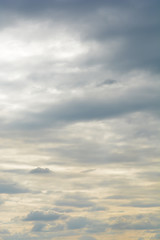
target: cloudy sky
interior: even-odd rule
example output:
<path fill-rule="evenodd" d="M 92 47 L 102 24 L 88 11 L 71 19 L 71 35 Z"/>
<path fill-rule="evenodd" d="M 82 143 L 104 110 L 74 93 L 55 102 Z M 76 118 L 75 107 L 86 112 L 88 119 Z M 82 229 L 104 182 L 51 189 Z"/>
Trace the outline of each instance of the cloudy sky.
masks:
<path fill-rule="evenodd" d="M 0 180 L 0 240 L 107 240 L 152 240 L 160 239 L 160 172 L 159 167 L 160 141 L 160 54 L 159 50 L 160 36 L 160 1 L 155 0 L 26 0 L 0 0 Z"/>

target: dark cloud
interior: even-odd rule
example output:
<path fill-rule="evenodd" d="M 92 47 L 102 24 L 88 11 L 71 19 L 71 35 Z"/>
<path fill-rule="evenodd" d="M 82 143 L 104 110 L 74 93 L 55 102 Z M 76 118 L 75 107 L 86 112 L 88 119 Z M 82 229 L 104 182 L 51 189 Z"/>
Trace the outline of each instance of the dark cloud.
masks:
<path fill-rule="evenodd" d="M 13 122 L 6 127 L 10 128 L 14 128 L 30 130 L 44 128 L 48 128 L 55 125 L 78 122 L 92 121 L 96 121 L 105 119 L 116 118 L 124 115 L 133 113 L 138 112 L 154 112 L 159 113 L 159 91 L 154 87 L 150 88 L 145 86 L 145 89 L 139 88 L 133 88 L 123 93 L 118 93 L 114 96 L 105 98 L 104 93 L 98 92 L 103 95 L 98 97 L 89 96 L 79 97 L 72 98 L 65 102 L 61 102 L 50 107 L 45 110 L 38 113 L 25 113 L 22 119 L 19 119 L 19 121 Z"/>
<path fill-rule="evenodd" d="M 34 212 L 30 212 L 24 219 L 24 221 L 54 221 L 60 218 L 62 215 L 59 214 L 54 212 L 48 212 L 36 211 L 32 211 Z"/>
<path fill-rule="evenodd" d="M 112 79 L 108 79 L 104 81 L 97 84 L 97 87 L 102 87 L 103 86 L 104 87 L 106 85 L 112 85 L 117 83 L 117 81 Z"/>
<path fill-rule="evenodd" d="M 113 6 L 117 7 L 118 6 L 120 7 L 127 3 L 127 1 L 123 0 L 121 4 L 116 0 L 113 1 L 109 0 L 107 1 L 101 0 L 98 2 L 95 0 L 92 1 L 90 0 L 87 2 L 83 0 L 75 0 L 77 1 L 69 0 L 65 1 L 49 0 L 44 1 L 40 0 L 41 1 L 35 0 L 34 4 L 31 0 L 27 1 L 27 0 L 20 1 L 16 1 L 6 0 L 8 1 L 1 0 L 0 2 L 2 9 L 6 9 L 7 10 L 25 13 L 30 15 L 31 14 L 42 13 L 46 11 L 52 10 L 53 11 L 60 10 L 64 10 L 67 12 L 72 12 L 76 11 L 76 13 L 86 14 L 84 13 L 90 11 L 106 6 Z"/>
<path fill-rule="evenodd" d="M 160 28 L 159 13 L 160 5 L 158 0 L 154 0 L 151 2 L 148 0 L 139 2 L 138 0 L 134 1 L 130 0 L 128 1 L 124 0 L 120 2 L 116 0 L 114 1 L 95 1 L 84 1 L 80 0 L 56 1 L 51 0 L 43 1 L 34 0 L 34 4 L 31 0 L 15 1 L 7 1 L 1 0 L 0 4 L 1 6 L 1 11 L 7 13 L 8 18 L 15 15 L 17 20 L 25 18 L 39 19 L 38 22 L 48 20 L 55 22 L 61 26 L 62 24 L 66 26 L 66 28 L 70 28 L 79 33 L 84 41 L 94 41 L 99 43 L 102 54 L 97 60 L 96 54 L 92 55 L 92 58 L 88 56 L 85 64 L 89 63 L 92 65 L 100 65 L 105 67 L 123 72 L 137 70 L 141 69 L 150 70 L 154 72 L 159 72 L 159 66 L 160 58 L 157 50 L 158 48 L 160 37 L 159 26 Z M 110 59 L 107 58 L 106 49 L 115 41 L 121 46 L 116 50 L 112 48 L 112 53 Z M 8 22 L 11 24 L 13 20 Z"/>
<path fill-rule="evenodd" d="M 38 167 L 30 171 L 31 174 L 49 174 L 54 173 L 48 168 L 42 168 Z"/>
<path fill-rule="evenodd" d="M 102 234 L 109 228 L 108 234 L 114 234 L 110 238 L 124 238 L 124 231 L 129 238 L 136 238 L 138 229 L 138 237 L 159 239 L 158 231 L 160 219 L 155 213 L 159 206 L 159 161 L 159 104 L 160 100 L 159 87 L 159 72 L 160 56 L 159 52 L 160 32 L 160 2 L 156 0 L 48 0 L 0 0 L 0 80 L 0 132 L 1 160 L 0 165 L 2 177 L 8 180 L 1 180 L 0 186 L 2 218 L 0 234 L 4 240 L 35 240 L 59 238 L 67 239 L 74 238 L 81 240 L 91 240 L 100 239 Z M 10 228 L 11 233 L 3 231 L 8 223 Z M 133 215 L 136 211 L 150 214 Z M 35 191 L 30 191 L 26 186 L 30 186 Z M 51 169 L 55 169 L 55 174 L 51 175 Z M 10 176 L 16 182 L 10 181 Z M 26 215 L 26 206 L 29 211 Z M 54 181 L 49 180 L 54 176 Z"/>

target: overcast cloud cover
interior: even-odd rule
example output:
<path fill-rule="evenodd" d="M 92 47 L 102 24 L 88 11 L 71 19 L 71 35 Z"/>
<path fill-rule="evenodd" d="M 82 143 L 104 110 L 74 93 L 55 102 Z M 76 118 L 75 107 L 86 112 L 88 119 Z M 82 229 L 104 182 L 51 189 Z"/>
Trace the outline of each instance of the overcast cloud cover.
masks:
<path fill-rule="evenodd" d="M 0 240 L 118 240 L 125 239 L 146 240 L 159 239 L 160 233 L 160 173 L 159 169 L 160 143 L 160 54 L 159 50 L 160 36 L 160 1 L 156 0 L 27 0 L 0 0 L 0 152 L 1 156 L 0 165 L 0 206 L 1 210 L 0 225 Z"/>

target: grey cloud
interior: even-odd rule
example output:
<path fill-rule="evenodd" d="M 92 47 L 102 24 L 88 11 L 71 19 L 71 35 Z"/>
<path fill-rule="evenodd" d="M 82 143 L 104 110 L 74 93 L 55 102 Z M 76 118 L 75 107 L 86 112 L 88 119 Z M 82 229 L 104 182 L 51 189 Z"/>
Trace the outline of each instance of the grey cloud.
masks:
<path fill-rule="evenodd" d="M 103 221 L 94 220 L 96 221 L 91 221 L 89 225 L 87 230 L 86 231 L 87 233 L 94 234 L 98 233 L 105 232 L 108 226 L 108 224 L 106 223 L 101 222 Z"/>
<path fill-rule="evenodd" d="M 1 26 L 11 25 L 14 22 L 18 22 L 20 17 L 22 19 L 26 19 L 30 18 L 32 19 L 44 20 L 49 19 L 53 21 L 64 22 L 68 22 L 70 23 L 77 22 L 81 23 L 85 17 L 85 23 L 88 15 L 96 13 L 98 9 L 105 7 L 111 6 L 116 7 L 117 5 L 121 8 L 123 6 L 128 2 L 124 0 L 120 5 L 117 0 L 113 1 L 106 1 L 102 0 L 97 2 L 96 0 L 88 1 L 80 0 L 72 1 L 74 0 L 62 1 L 53 0 L 41 1 L 35 0 L 34 3 L 30 0 L 15 1 L 7 0 L 8 1 L 1 0 L 0 3 L 1 9 L 1 13 L 5 13 L 5 15 L 1 14 Z M 5 21 L 6 14 L 8 17 L 8 21 Z"/>
<path fill-rule="evenodd" d="M 27 173 L 27 170 L 21 169 L 3 169 L 5 170 L 1 170 L 1 172 L 11 173 L 12 174 L 16 174 L 23 175 Z"/>
<path fill-rule="evenodd" d="M 61 232 L 65 229 L 65 225 L 63 224 L 58 224 L 56 225 L 51 227 L 46 230 L 46 231 L 51 232 Z"/>
<path fill-rule="evenodd" d="M 54 212 L 48 212 L 36 211 L 32 211 L 34 212 L 30 212 L 24 219 L 24 221 L 54 221 L 60 218 L 62 215 L 59 214 Z"/>
<path fill-rule="evenodd" d="M 44 21 L 44 17 L 51 20 L 56 21 L 59 25 L 63 24 L 69 27 L 76 32 L 78 30 L 83 40 L 90 42 L 94 41 L 98 43 L 103 54 L 97 59 L 96 53 L 91 57 L 86 55 L 84 63 L 87 67 L 87 63 L 99 65 L 112 69 L 125 72 L 140 69 L 150 70 L 154 72 L 159 72 L 159 66 L 160 58 L 157 50 L 159 45 L 160 35 L 159 28 L 160 24 L 159 17 L 159 0 L 154 0 L 151 2 L 148 0 L 139 2 L 138 0 L 134 1 L 128 1 L 124 0 L 120 2 L 116 1 L 84 1 L 80 0 L 74 1 L 53 1 L 49 0 L 45 1 L 36 1 L 34 2 L 25 0 L 16 2 L 8 1 L 5 2 L 1 0 L 0 4 L 3 11 L 9 12 L 9 16 L 15 13 L 15 15 L 19 14 L 18 18 L 22 18 L 33 17 L 34 19 L 38 16 L 39 20 Z M 117 51 L 112 49 L 112 57 L 108 60 L 107 55 L 104 50 L 109 48 L 107 46 L 116 41 L 116 42 L 121 44 Z"/>
<path fill-rule="evenodd" d="M 88 211 L 93 212 L 106 211 L 107 209 L 107 208 L 100 206 L 93 206 L 93 207 L 88 210 Z"/>
<path fill-rule="evenodd" d="M 90 234 L 96 233 L 105 232 L 106 229 L 108 225 L 107 224 L 102 222 L 103 221 L 94 220 L 84 217 L 74 217 L 76 218 L 71 218 L 67 223 L 67 228 L 70 229 L 74 230 L 77 229 L 86 229 L 84 230 L 88 233 L 92 233 Z"/>
<path fill-rule="evenodd" d="M 10 232 L 6 229 L 0 229 L 0 234 L 5 235 L 6 234 L 10 234 Z"/>
<path fill-rule="evenodd" d="M 9 194 L 17 194 L 26 193 L 30 192 L 30 190 L 26 188 L 19 185 L 19 184 L 6 181 L 4 181 L 2 180 L 0 184 L 0 194 L 4 194 L 2 193 Z"/>
<path fill-rule="evenodd" d="M 20 121 L 13 122 L 6 127 L 10 128 L 17 128 L 27 130 L 43 128 L 47 128 L 56 125 L 69 123 L 89 121 L 93 121 L 114 118 L 122 116 L 130 113 L 141 112 L 154 112 L 159 113 L 159 100 L 160 102 L 159 91 L 154 87 L 151 88 L 147 87 L 145 89 L 137 88 L 130 90 L 122 94 L 120 93 L 113 97 L 99 97 L 85 96 L 81 98 L 73 98 L 65 102 L 61 102 L 50 107 L 45 110 L 38 113 L 26 113 Z M 28 119 L 27 121 L 24 119 Z M 101 94 L 101 92 L 98 93 Z"/>
<path fill-rule="evenodd" d="M 112 195 L 108 197 L 105 199 L 109 199 L 118 200 L 131 198 L 131 196 L 123 195 Z"/>
<path fill-rule="evenodd" d="M 159 229 L 160 226 L 157 224 L 153 224 L 149 222 L 139 223 L 135 224 L 137 223 L 128 223 L 120 222 L 122 223 L 118 223 L 111 225 L 112 230 L 113 229 L 126 230 L 144 230 L 155 229 Z"/>
<path fill-rule="evenodd" d="M 136 230 L 140 230 L 139 238 L 145 232 L 146 236 L 151 238 L 150 234 L 158 233 L 160 218 L 151 214 L 134 216 L 135 210 L 142 212 L 156 212 L 159 206 L 158 191 L 159 174 L 157 169 L 159 156 L 158 141 L 160 96 L 159 91 L 159 69 L 160 57 L 159 53 L 160 31 L 160 2 L 156 0 L 49 0 L 0 0 L 0 40 L 2 40 L 0 64 L 1 70 L 0 96 L 1 122 L 0 132 L 2 151 L 1 164 L 2 168 L 1 173 L 7 179 L 11 174 L 17 182 L 8 181 L 0 181 L 0 191 L 4 196 L 4 201 L 9 200 L 1 206 L 5 224 L 12 215 L 16 214 L 20 211 L 24 218 L 11 221 L 8 226 L 15 232 L 22 231 L 16 234 L 1 232 L 3 240 L 34 240 L 60 238 L 74 238 L 82 240 L 95 240 L 94 235 L 101 239 L 100 233 L 110 229 L 117 240 L 126 231 L 132 230 L 136 236 Z M 50 182 L 51 170 L 55 167 L 57 171 L 54 176 L 54 182 Z M 35 193 L 19 183 L 23 182 L 34 188 Z M 22 194 L 27 193 L 23 199 L 17 195 L 8 197 L 4 194 Z M 35 211 L 34 206 L 38 209 L 45 209 L 51 205 L 50 211 Z M 15 169 L 15 164 L 19 164 L 23 169 Z M 82 166 L 89 170 L 82 172 Z M 123 216 L 126 212 L 133 216 Z M 33 168 L 33 166 L 47 166 Z M 17 206 L 17 213 L 13 209 Z M 27 214 L 25 206 L 29 209 Z M 116 218 L 108 218 L 112 215 Z M 74 53 L 74 42 L 76 49 Z"/>
<path fill-rule="evenodd" d="M 151 202 L 141 201 L 135 201 L 131 202 L 127 204 L 123 204 L 120 206 L 126 206 L 124 207 L 128 206 L 140 208 L 149 208 L 160 207 L 160 205 L 159 201 L 155 202 Z"/>
<path fill-rule="evenodd" d="M 101 87 L 107 85 L 112 85 L 117 83 L 117 81 L 113 79 L 108 79 L 106 80 L 101 82 L 96 85 L 99 87 Z"/>
<path fill-rule="evenodd" d="M 88 223 L 88 219 L 84 217 L 74 217 L 76 218 L 71 218 L 67 223 L 67 228 L 70 229 L 75 230 L 73 229 L 78 229 L 85 228 L 86 227 Z"/>
<path fill-rule="evenodd" d="M 96 238 L 89 236 L 83 236 L 78 239 L 80 240 L 96 240 Z"/>
<path fill-rule="evenodd" d="M 160 171 L 159 173 L 156 169 L 156 171 L 151 171 L 141 172 L 138 174 L 139 178 L 148 179 L 150 181 L 155 182 L 159 182 L 160 176 Z"/>
<path fill-rule="evenodd" d="M 87 2 L 83 0 L 75 0 L 77 1 L 70 0 L 66 1 L 48 0 L 44 1 L 40 0 L 41 1 L 35 0 L 34 4 L 31 0 L 16 1 L 16 2 L 9 0 L 6 1 L 2 0 L 0 1 L 2 9 L 7 9 L 11 11 L 21 12 L 24 14 L 35 14 L 40 12 L 41 13 L 50 10 L 66 10 L 66 12 L 72 12 L 76 11 L 76 13 L 80 12 L 81 14 L 86 12 L 91 11 L 106 5 L 107 6 L 115 6 L 116 8 L 117 4 L 120 7 L 127 3 L 127 1 L 123 0 L 121 4 L 116 0 L 109 0 L 107 1 L 101 0 L 98 2 L 95 0 L 90 0 Z"/>
<path fill-rule="evenodd" d="M 48 168 L 42 168 L 38 167 L 30 171 L 31 174 L 49 174 L 54 173 Z"/>
<path fill-rule="evenodd" d="M 1 206 L 4 202 L 4 200 L 0 199 L 0 204 Z"/>
<path fill-rule="evenodd" d="M 27 233 L 15 233 L 17 234 L 12 234 L 5 236 L 4 235 L 4 240 L 38 240 L 41 238 L 39 237 L 32 236 Z M 48 239 L 47 237 L 46 239 Z"/>
<path fill-rule="evenodd" d="M 110 224 L 110 226 L 112 229 L 123 230 L 144 230 L 159 229 L 160 226 L 159 221 L 159 216 L 155 216 L 151 214 L 151 215 L 144 214 L 144 215 L 129 216 L 125 216 L 114 218 L 115 223 Z"/>
<path fill-rule="evenodd" d="M 33 232 L 42 232 L 46 225 L 47 224 L 41 223 L 37 223 L 33 226 L 32 231 Z"/>
<path fill-rule="evenodd" d="M 81 194 L 71 195 L 73 194 L 69 194 L 64 196 L 62 196 L 64 197 L 60 199 L 55 202 L 56 205 L 59 206 L 75 207 L 80 208 L 86 208 L 95 206 L 95 203 L 89 199 L 90 198 L 84 196 Z"/>
<path fill-rule="evenodd" d="M 71 208 L 66 208 L 68 209 L 60 207 L 59 209 L 59 207 L 55 207 L 54 209 L 53 207 L 53 211 L 60 213 L 69 213 L 73 212 L 73 209 Z"/>
<path fill-rule="evenodd" d="M 86 200 L 81 200 L 83 199 L 79 200 L 69 199 L 67 200 L 59 200 L 55 202 L 56 205 L 61 206 L 75 207 L 80 208 L 86 208 L 94 205 L 94 203 L 90 201 Z"/>
<path fill-rule="evenodd" d="M 122 72 L 131 71 L 137 69 L 141 69 L 150 70 L 154 72 L 159 72 L 159 67 L 158 69 L 160 58 L 157 52 L 160 35 L 159 28 L 160 24 L 159 17 L 159 1 L 153 1 L 152 3 L 148 1 L 142 1 L 141 5 L 138 1 L 131 1 L 132 4 L 124 12 L 120 7 L 118 10 L 114 8 L 112 16 L 106 8 L 106 14 L 104 18 L 99 17 L 99 18 L 95 20 L 95 28 L 89 27 L 90 31 L 89 30 L 88 38 L 97 40 L 97 42 L 101 42 L 102 50 L 105 46 L 107 50 L 108 41 L 112 41 L 117 40 L 121 45 L 115 53 L 113 53 L 111 58 L 108 62 L 106 57 L 102 57 L 101 64 L 112 69 L 117 70 L 124 71 Z M 155 11 L 155 15 L 153 15 L 154 9 Z M 108 23 L 106 25 L 105 19 Z"/>
<path fill-rule="evenodd" d="M 160 239 L 160 233 L 156 234 L 154 237 L 150 238 L 153 240 Z"/>

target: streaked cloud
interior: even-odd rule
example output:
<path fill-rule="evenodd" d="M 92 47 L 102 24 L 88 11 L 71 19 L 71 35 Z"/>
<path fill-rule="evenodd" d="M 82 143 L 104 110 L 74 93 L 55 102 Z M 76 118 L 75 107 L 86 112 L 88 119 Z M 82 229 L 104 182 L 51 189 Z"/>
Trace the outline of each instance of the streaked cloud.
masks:
<path fill-rule="evenodd" d="M 0 153 L 1 157 L 0 166 L 0 196 L 1 218 L 0 239 L 7 240 L 42 240 L 61 239 L 65 240 L 132 239 L 159 239 L 159 215 L 158 217 L 160 195 L 159 186 L 159 160 L 160 152 L 159 148 L 160 128 L 159 120 L 160 84 L 159 60 L 160 24 L 159 14 L 160 4 L 158 0 L 121 0 L 90 0 L 86 1 L 82 0 L 20 0 L 0 0 L 0 113 Z"/>

